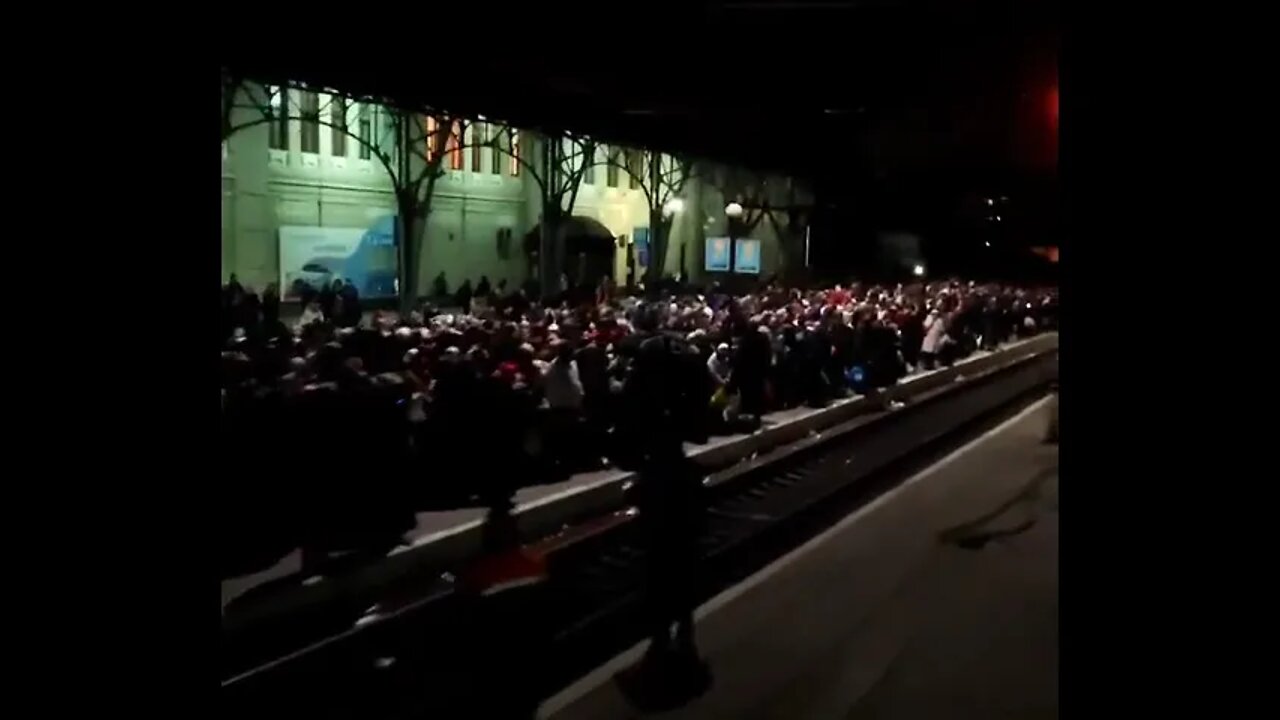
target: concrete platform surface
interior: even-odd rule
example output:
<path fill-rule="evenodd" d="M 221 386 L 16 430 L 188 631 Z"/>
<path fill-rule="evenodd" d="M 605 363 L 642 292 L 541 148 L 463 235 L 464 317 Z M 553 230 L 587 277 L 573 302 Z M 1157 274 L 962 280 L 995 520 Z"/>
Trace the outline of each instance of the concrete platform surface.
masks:
<path fill-rule="evenodd" d="M 741 718 L 749 720 L 997 719 L 1057 717 L 1057 446 L 1041 443 L 1048 421 L 1046 401 L 1040 402 L 921 473 L 698 609 L 698 643 L 714 677 L 710 691 L 682 708 L 659 715 L 665 718 Z M 638 660 L 644 646 L 638 644 L 544 703 L 540 717 L 552 720 L 613 720 L 642 717 L 619 693 L 613 675 Z"/>

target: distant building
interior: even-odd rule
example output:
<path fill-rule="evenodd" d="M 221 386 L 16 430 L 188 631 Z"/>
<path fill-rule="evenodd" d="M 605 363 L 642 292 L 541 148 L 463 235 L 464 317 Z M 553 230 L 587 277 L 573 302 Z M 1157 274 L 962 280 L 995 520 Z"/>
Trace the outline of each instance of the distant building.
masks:
<path fill-rule="evenodd" d="M 396 213 L 391 184 L 381 163 L 355 137 L 374 140 L 384 124 L 381 107 L 352 102 L 331 104 L 325 93 L 291 89 L 286 107 L 337 108 L 333 123 L 343 116 L 347 132 L 294 117 L 248 125 L 254 117 L 238 117 L 247 126 L 234 132 L 224 144 L 222 166 L 222 277 L 236 273 L 242 282 L 257 289 L 280 278 L 280 227 L 368 229 Z M 485 146 L 447 149 L 446 172 L 435 188 L 418 275 L 419 288 L 428 288 L 432 278 L 443 270 L 451 286 L 486 275 L 495 283 L 504 278 L 514 287 L 530 273 L 521 239 L 539 224 L 539 188 L 528 172 L 506 154 Z M 682 205 L 674 220 L 665 265 L 667 274 L 679 273 L 683 247 L 684 271 L 695 279 L 703 274 L 703 239 L 727 234 L 723 196 L 710 183 L 694 178 L 681 191 Z M 616 237 L 631 240 L 650 223 L 644 198 L 626 175 L 601 164 L 586 173 L 571 214 L 597 219 Z M 768 275 L 780 267 L 779 246 L 772 223 L 762 221 L 750 235 L 761 242 L 761 274 Z M 518 132 L 516 152 L 527 152 L 543 140 L 532 132 Z M 615 256 L 615 279 L 624 281 L 629 249 L 620 249 Z M 595 149 L 599 163 L 611 152 L 628 153 L 631 149 L 601 145 Z M 475 122 L 467 129 L 469 143 L 474 133 L 490 132 L 488 123 Z"/>

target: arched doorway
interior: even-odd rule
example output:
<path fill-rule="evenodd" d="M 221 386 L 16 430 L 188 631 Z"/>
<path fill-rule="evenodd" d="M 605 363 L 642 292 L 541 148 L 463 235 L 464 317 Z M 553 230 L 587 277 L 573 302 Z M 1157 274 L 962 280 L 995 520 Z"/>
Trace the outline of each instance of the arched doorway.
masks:
<path fill-rule="evenodd" d="M 566 276 L 571 284 L 577 285 L 596 286 L 603 277 L 613 277 L 616 246 L 615 239 L 610 230 L 594 218 L 573 215 L 562 222 L 557 234 L 561 251 L 560 271 Z M 524 250 L 530 262 L 531 275 L 536 274 L 541 243 L 541 226 L 537 226 L 524 237 Z"/>

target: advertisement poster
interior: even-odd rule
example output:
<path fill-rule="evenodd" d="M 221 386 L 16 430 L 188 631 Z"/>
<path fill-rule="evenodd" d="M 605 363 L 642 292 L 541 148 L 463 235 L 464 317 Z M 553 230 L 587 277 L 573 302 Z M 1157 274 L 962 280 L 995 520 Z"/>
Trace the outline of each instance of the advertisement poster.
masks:
<path fill-rule="evenodd" d="M 759 274 L 761 265 L 761 244 L 759 240 L 747 239 L 737 239 L 736 244 L 734 263 L 734 272 L 739 273 Z"/>
<path fill-rule="evenodd" d="M 710 271 L 724 272 L 730 269 L 729 237 L 708 237 L 705 242 L 705 270 Z"/>
<path fill-rule="evenodd" d="M 397 258 L 394 216 L 385 216 L 366 229 L 350 228 L 283 226 L 279 229 L 279 281 L 282 294 L 287 299 L 295 299 L 303 283 L 318 289 L 337 280 L 352 281 L 362 298 L 394 297 L 397 292 Z"/>
<path fill-rule="evenodd" d="M 637 265 L 647 267 L 649 263 L 649 229 L 646 227 L 636 227 L 633 234 Z"/>

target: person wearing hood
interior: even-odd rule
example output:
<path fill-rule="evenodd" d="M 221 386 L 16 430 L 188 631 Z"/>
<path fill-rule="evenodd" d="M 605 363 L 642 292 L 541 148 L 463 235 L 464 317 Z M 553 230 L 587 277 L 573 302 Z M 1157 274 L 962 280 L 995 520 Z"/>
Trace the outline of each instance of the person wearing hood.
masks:
<path fill-rule="evenodd" d="M 728 383 L 732 370 L 732 359 L 730 345 L 722 342 L 716 346 L 715 350 L 707 360 L 707 366 L 718 386 L 723 386 Z"/>
<path fill-rule="evenodd" d="M 939 354 L 943 350 L 947 329 L 947 322 L 946 315 L 940 307 L 934 307 L 928 314 L 921 325 L 924 333 L 919 357 L 921 365 L 925 370 L 935 369 Z"/>

